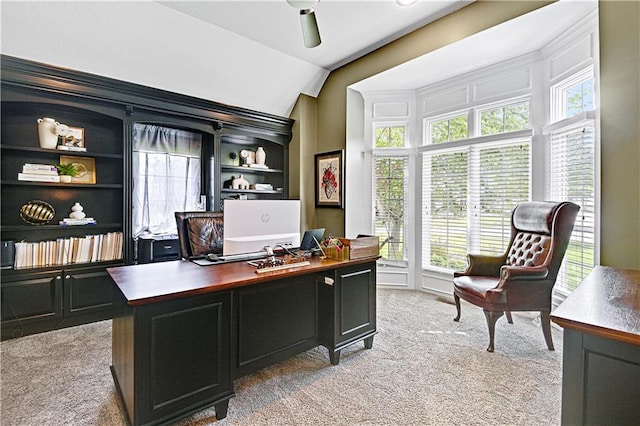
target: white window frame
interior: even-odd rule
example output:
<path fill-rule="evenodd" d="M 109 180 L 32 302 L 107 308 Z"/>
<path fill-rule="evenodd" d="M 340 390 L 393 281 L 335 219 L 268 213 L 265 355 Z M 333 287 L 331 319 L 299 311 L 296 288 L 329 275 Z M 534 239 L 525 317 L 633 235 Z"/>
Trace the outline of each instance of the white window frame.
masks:
<path fill-rule="evenodd" d="M 594 66 L 589 65 L 550 87 L 550 103 L 548 107 L 551 119 L 551 123 L 544 127 L 543 132 L 545 136 L 545 146 L 547 155 L 551 155 L 552 135 L 561 133 L 584 124 L 592 127 L 594 135 L 594 220 L 593 238 L 594 242 L 594 265 L 598 265 L 600 261 L 600 196 L 600 142 L 598 126 L 597 84 Z M 565 117 L 566 94 L 568 89 L 591 79 L 594 81 L 593 110 L 583 112 L 569 118 Z M 563 286 L 557 284 L 554 288 L 554 304 L 558 303 L 572 292 Z M 549 178 L 545 183 L 545 194 L 551 198 L 551 183 Z M 546 176 L 550 176 L 552 170 L 547 170 Z"/>
<path fill-rule="evenodd" d="M 372 205 L 370 222 L 373 232 L 375 229 L 375 200 L 376 196 L 375 191 L 375 162 L 376 158 L 396 157 L 407 159 L 407 164 L 406 193 L 411 195 L 414 185 L 411 179 L 412 157 L 415 150 L 411 146 L 411 127 L 409 121 L 405 120 L 383 120 L 377 121 L 373 120 L 371 124 L 371 138 L 368 144 L 368 148 L 365 153 L 365 160 L 370 169 L 371 183 L 371 194 L 370 205 Z M 404 147 L 382 148 L 376 148 L 376 129 L 382 127 L 404 127 Z M 408 217 L 412 207 L 410 201 L 405 199 L 404 212 L 405 210 L 403 229 L 404 233 L 403 237 L 404 255 L 404 260 L 379 259 L 378 264 L 383 265 L 402 267 L 407 267 L 409 263 L 408 245 L 411 240 L 408 235 Z"/>

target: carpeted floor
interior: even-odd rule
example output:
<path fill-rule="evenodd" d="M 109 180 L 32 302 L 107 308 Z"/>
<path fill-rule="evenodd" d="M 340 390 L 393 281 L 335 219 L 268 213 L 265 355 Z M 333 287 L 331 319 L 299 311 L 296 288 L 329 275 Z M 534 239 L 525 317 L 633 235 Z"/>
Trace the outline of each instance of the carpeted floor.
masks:
<path fill-rule="evenodd" d="M 485 351 L 488 340 L 486 325 L 481 309 L 463 303 L 461 323 L 454 323 L 455 307 L 431 295 L 419 292 L 384 289 L 378 291 L 378 332 L 372 350 L 365 350 L 361 342 L 344 350 L 339 366 L 331 366 L 325 349 L 320 347 L 235 381 L 236 397 L 231 399 L 227 418 L 217 421 L 213 407 L 178 423 L 182 426 L 219 425 L 559 425 L 560 421 L 562 334 L 560 330 L 552 329 L 556 352 L 547 350 L 541 330 L 530 317 L 514 315 L 514 324 L 510 325 L 501 317 L 496 328 L 496 352 L 492 354 Z M 109 370 L 111 358 L 111 321 L 92 324 L 15 339 L 1 343 L 1 424 L 5 426 L 28 425 L 126 425 Z"/>

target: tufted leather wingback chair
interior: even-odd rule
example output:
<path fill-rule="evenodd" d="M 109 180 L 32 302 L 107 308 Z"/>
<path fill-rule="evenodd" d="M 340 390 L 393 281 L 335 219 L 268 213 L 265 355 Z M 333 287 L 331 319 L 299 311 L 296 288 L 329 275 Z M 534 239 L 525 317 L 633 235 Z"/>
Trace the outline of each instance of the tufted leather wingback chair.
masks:
<path fill-rule="evenodd" d="M 223 212 L 198 211 L 191 212 L 175 212 L 175 217 L 177 226 L 181 257 L 185 259 L 202 256 L 211 253 L 218 254 L 222 254 L 223 242 Z"/>
<path fill-rule="evenodd" d="M 454 298 L 458 314 L 453 321 L 459 321 L 461 315 L 460 298 L 483 309 L 489 330 L 489 344 L 487 351 L 494 352 L 495 323 L 505 312 L 509 323 L 513 324 L 511 311 L 539 311 L 541 315 L 542 330 L 549 350 L 554 350 L 550 326 L 551 297 L 554 284 L 573 229 L 579 206 L 569 202 L 526 202 L 517 206 L 512 213 L 511 224 L 511 239 L 505 254 L 498 256 L 468 255 L 468 268 L 463 272 L 454 272 Z"/>

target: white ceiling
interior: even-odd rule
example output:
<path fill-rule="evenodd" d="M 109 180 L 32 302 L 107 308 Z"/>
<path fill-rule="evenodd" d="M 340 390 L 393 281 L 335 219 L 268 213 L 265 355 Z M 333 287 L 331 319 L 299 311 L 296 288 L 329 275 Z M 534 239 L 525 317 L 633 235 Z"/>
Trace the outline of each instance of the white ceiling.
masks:
<path fill-rule="evenodd" d="M 335 69 L 472 2 L 472 0 L 418 0 L 410 6 L 400 6 L 393 0 L 321 0 L 314 8 L 322 43 L 314 48 L 304 48 L 299 15 L 299 10 L 291 6 L 284 0 L 261 0 L 165 1 L 157 0 L 161 4 L 259 43 L 330 71 Z"/>
<path fill-rule="evenodd" d="M 362 92 L 418 89 L 422 87 L 533 52 L 537 51 L 598 8 L 597 0 L 561 0 L 554 3 L 491 28 L 384 72 L 352 85 L 352 88 Z"/>
<path fill-rule="evenodd" d="M 183 1 L 144 0 L 42 1 L 0 1 L 0 49 L 3 54 L 55 65 L 282 116 L 288 116 L 300 94 L 317 96 L 330 71 L 363 55 L 415 29 L 467 5 L 469 1 L 418 0 L 413 6 L 401 7 L 392 0 L 321 0 L 315 9 L 322 41 L 320 46 L 308 50 L 303 44 L 298 10 L 288 5 L 285 0 Z M 596 0 L 562 0 L 357 84 L 360 90 L 381 90 L 415 88 L 533 51 L 598 6 Z M 74 22 L 70 29 L 61 30 L 61 22 Z"/>

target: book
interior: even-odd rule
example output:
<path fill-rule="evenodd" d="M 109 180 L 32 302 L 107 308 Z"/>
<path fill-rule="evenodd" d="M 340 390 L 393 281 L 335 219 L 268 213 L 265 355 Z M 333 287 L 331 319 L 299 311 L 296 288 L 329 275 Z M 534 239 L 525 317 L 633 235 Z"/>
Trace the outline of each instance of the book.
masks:
<path fill-rule="evenodd" d="M 82 152 L 86 152 L 86 148 L 84 147 L 79 147 L 62 145 L 58 145 L 57 148 L 58 150 L 73 151 Z"/>
<path fill-rule="evenodd" d="M 83 225 L 92 225 L 97 224 L 96 220 L 95 219 L 90 217 L 85 217 L 87 218 L 80 219 L 64 218 L 63 220 L 59 221 L 59 224 L 64 226 Z"/>
<path fill-rule="evenodd" d="M 28 174 L 37 174 L 54 175 L 58 175 L 57 169 L 54 165 L 42 164 L 33 164 L 28 163 L 24 164 L 21 173 Z"/>
<path fill-rule="evenodd" d="M 57 175 L 40 174 L 28 173 L 18 173 L 18 180 L 21 181 L 49 182 L 59 183 L 61 178 Z"/>

